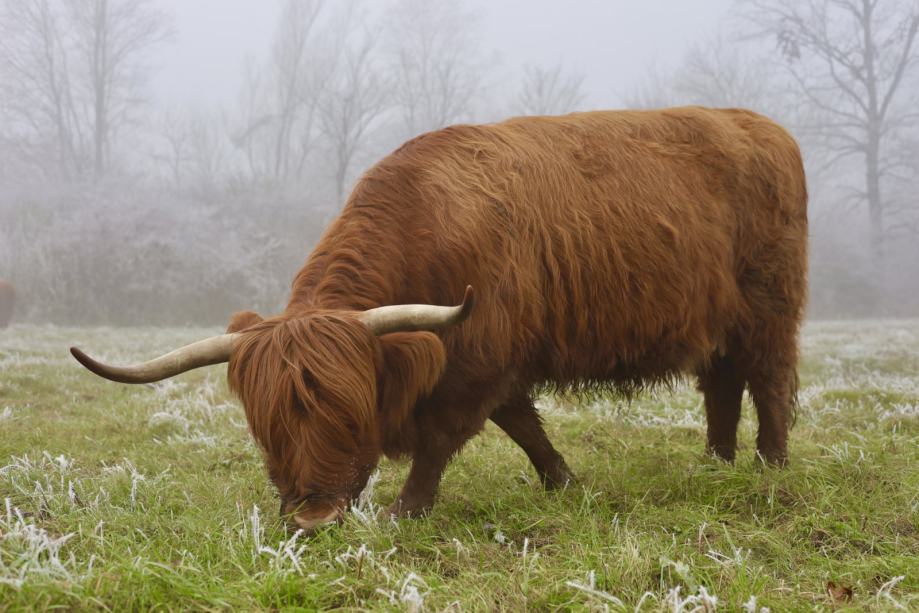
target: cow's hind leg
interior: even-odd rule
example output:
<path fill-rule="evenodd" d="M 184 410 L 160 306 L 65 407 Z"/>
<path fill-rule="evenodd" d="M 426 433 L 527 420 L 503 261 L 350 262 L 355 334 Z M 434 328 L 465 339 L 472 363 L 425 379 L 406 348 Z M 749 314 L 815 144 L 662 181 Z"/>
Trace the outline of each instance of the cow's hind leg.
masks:
<path fill-rule="evenodd" d="M 716 357 L 707 368 L 699 374 L 699 389 L 703 392 L 707 421 L 708 437 L 707 446 L 708 452 L 727 461 L 733 461 L 736 453 L 737 431 L 741 410 L 741 406 L 745 380 L 731 356 Z"/>
<path fill-rule="evenodd" d="M 522 448 L 530 460 L 545 487 L 549 489 L 563 487 L 574 480 L 573 476 L 564 459 L 551 443 L 543 427 L 542 421 L 532 401 L 527 394 L 523 393 L 514 396 L 495 410 L 489 418 Z"/>
<path fill-rule="evenodd" d="M 750 376 L 750 393 L 757 411 L 759 426 L 757 438 L 757 450 L 762 459 L 772 464 L 783 465 L 787 462 L 787 445 L 788 431 L 792 419 L 797 383 L 795 368 L 777 365 L 766 365 Z"/>
<path fill-rule="evenodd" d="M 758 350 L 752 351 L 744 368 L 751 396 L 757 412 L 759 426 L 757 438 L 757 450 L 763 461 L 783 466 L 787 461 L 787 444 L 788 432 L 793 416 L 797 390 L 797 341 L 795 329 L 790 325 L 775 325 L 770 327 L 764 326 L 763 332 L 769 332 L 768 337 L 764 334 L 758 339 L 755 346 Z"/>

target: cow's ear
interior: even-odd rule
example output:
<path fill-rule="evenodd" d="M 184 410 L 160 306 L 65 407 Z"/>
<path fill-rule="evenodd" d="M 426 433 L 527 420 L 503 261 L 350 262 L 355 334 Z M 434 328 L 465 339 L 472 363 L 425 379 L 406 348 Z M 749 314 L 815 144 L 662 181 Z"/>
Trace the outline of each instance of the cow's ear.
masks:
<path fill-rule="evenodd" d="M 411 412 L 418 400 L 430 394 L 443 373 L 446 363 L 446 352 L 443 344 L 437 335 L 430 332 L 391 333 L 379 337 L 382 350 L 382 361 L 378 383 L 381 417 L 384 423 L 384 427 L 400 429 L 402 423 Z"/>
<path fill-rule="evenodd" d="M 242 311 L 234 314 L 231 318 L 227 328 L 227 333 L 232 333 L 241 331 L 246 329 L 263 321 L 262 317 L 256 313 L 251 311 Z"/>

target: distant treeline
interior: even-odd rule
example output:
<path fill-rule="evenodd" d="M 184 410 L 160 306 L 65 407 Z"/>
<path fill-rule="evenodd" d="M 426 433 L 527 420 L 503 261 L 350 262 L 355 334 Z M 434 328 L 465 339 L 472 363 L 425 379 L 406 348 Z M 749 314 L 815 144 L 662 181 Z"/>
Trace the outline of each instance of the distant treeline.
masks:
<path fill-rule="evenodd" d="M 693 46 L 676 70 L 649 73 L 644 83 L 619 90 L 611 100 L 587 102 L 582 77 L 560 66 L 498 66 L 480 38 L 481 20 L 458 2 L 395 0 L 371 4 L 357 1 L 289 0 L 284 3 L 266 60 L 239 67 L 244 81 L 237 99 L 212 109 L 162 109 L 144 102 L 144 86 L 155 49 L 170 44 L 171 20 L 152 0 L 0 0 L 0 275 L 18 286 L 18 320 L 82 324 L 222 324 L 235 309 L 255 309 L 269 314 L 283 306 L 292 277 L 364 168 L 412 136 L 453 123 L 491 121 L 515 114 L 551 114 L 596 107 L 654 107 L 687 104 L 748 107 L 771 116 L 791 129 L 805 152 L 811 198 L 811 317 L 919 316 L 919 98 L 918 9 L 913 2 L 840 3 L 829 0 L 745 0 L 738 3 L 718 34 Z M 851 45 L 867 37 L 874 45 Z"/>

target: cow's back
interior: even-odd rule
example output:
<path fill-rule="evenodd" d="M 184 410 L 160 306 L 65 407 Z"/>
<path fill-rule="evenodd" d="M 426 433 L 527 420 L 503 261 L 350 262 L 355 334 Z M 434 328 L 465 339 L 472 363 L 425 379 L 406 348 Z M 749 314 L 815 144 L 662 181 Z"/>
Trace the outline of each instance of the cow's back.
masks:
<path fill-rule="evenodd" d="M 497 368 L 509 368 L 561 383 L 588 380 L 646 381 L 687 369 L 722 348 L 734 328 L 753 318 L 747 294 L 761 295 L 766 286 L 751 286 L 747 269 L 763 256 L 773 259 L 764 265 L 803 278 L 806 219 L 803 177 L 797 146 L 787 133 L 769 120 L 746 111 L 689 108 L 660 111 L 582 113 L 559 117 L 521 118 L 494 125 L 453 127 L 424 137 L 400 153 L 418 160 L 413 183 L 417 219 L 429 241 L 406 241 L 406 249 L 422 245 L 408 260 L 429 260 L 428 284 L 471 284 L 480 290 L 476 316 L 451 338 L 456 354 L 486 354 Z M 790 239 L 801 247 L 791 255 L 775 253 L 774 246 Z M 783 257 L 801 260 L 775 267 Z M 409 281 L 408 293 L 419 294 Z"/>
<path fill-rule="evenodd" d="M 804 183 L 797 145 L 780 126 L 749 111 L 690 108 L 655 111 L 579 113 L 565 116 L 517 118 L 498 124 L 450 127 L 415 138 L 369 170 L 357 185 L 342 215 L 330 227 L 295 282 L 289 310 L 313 303 L 333 309 L 416 302 L 447 305 L 461 296 L 466 283 L 477 288 L 476 311 L 466 323 L 444 334 L 452 371 L 491 382 L 511 374 L 522 382 L 552 381 L 562 385 L 584 382 L 644 383 L 690 369 L 725 347 L 734 331 L 754 321 L 764 301 L 772 300 L 798 317 L 803 299 L 806 223 Z M 774 287 L 791 288 L 792 296 L 768 298 Z"/>

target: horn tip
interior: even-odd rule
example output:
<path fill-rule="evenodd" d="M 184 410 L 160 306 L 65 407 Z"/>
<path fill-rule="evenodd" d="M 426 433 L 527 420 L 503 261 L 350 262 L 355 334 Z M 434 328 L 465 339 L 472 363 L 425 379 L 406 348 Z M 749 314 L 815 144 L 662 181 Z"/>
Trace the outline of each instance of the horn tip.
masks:
<path fill-rule="evenodd" d="M 81 350 L 75 346 L 70 346 L 69 350 L 71 354 L 76 360 L 82 364 L 89 357 Z"/>
<path fill-rule="evenodd" d="M 94 373 L 100 376 L 105 376 L 100 372 L 101 370 L 97 362 L 76 346 L 71 346 L 70 351 L 71 355 L 84 367 Z"/>
<path fill-rule="evenodd" d="M 85 368 L 94 374 L 102 378 L 112 381 L 122 383 L 136 383 L 143 382 L 129 375 L 118 372 L 118 369 L 113 369 L 104 365 L 91 357 L 77 347 L 72 346 L 69 351 L 75 359 Z"/>
<path fill-rule="evenodd" d="M 461 305 L 460 321 L 466 319 L 470 314 L 473 308 L 475 301 L 474 291 L 472 285 L 467 285 L 466 287 Z"/>

